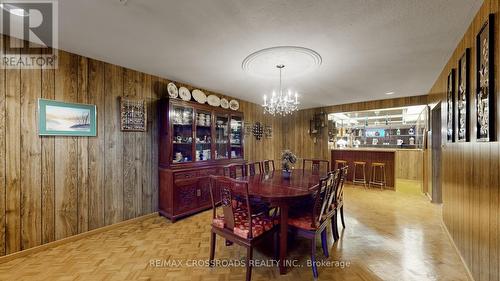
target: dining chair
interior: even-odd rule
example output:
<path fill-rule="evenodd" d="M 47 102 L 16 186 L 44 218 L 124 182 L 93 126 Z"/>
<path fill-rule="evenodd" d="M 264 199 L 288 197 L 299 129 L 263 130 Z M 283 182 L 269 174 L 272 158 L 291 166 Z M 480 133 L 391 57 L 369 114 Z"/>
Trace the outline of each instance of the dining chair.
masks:
<path fill-rule="evenodd" d="M 343 191 L 344 183 L 346 179 L 348 170 L 348 165 L 339 169 L 339 178 L 336 184 L 337 186 L 335 189 L 335 195 L 333 201 L 330 205 L 333 210 L 332 212 L 333 216 L 331 218 L 332 231 L 335 241 L 339 239 L 339 234 L 337 220 L 338 215 L 340 212 L 340 216 L 343 228 L 345 228 L 344 214 L 343 207 Z"/>
<path fill-rule="evenodd" d="M 274 160 L 264 160 L 263 163 L 263 167 L 264 173 L 268 174 L 269 173 L 273 171 L 275 171 L 275 167 Z"/>
<path fill-rule="evenodd" d="M 212 215 L 211 229 L 210 252 L 209 265 L 213 268 L 215 255 L 216 239 L 216 235 L 220 236 L 247 249 L 246 264 L 246 280 L 250 281 L 252 268 L 253 248 L 274 234 L 276 256 L 278 253 L 277 248 L 279 243 L 278 230 L 275 217 L 271 217 L 266 214 L 256 215 L 252 214 L 252 206 L 249 199 L 248 182 L 232 179 L 227 177 L 210 175 L 210 193 L 213 210 Z M 233 203 L 233 199 L 237 195 L 245 199 L 243 206 L 239 206 Z M 218 215 L 217 204 L 219 198 L 215 198 L 216 194 L 220 195 L 222 213 Z"/>
<path fill-rule="evenodd" d="M 246 164 L 244 163 L 232 163 L 234 164 L 230 164 L 223 167 L 223 175 L 231 178 L 235 179 L 240 176 L 246 176 Z"/>
<path fill-rule="evenodd" d="M 248 168 L 248 174 L 249 176 L 253 176 L 257 174 L 262 174 L 262 163 L 260 162 L 251 162 L 247 164 Z"/>
<path fill-rule="evenodd" d="M 313 275 L 315 279 L 318 277 L 318 273 L 316 263 L 316 238 L 319 234 L 321 237 L 322 247 L 324 255 L 328 258 L 327 233 L 326 228 L 330 221 L 333 210 L 328 205 L 334 193 L 331 182 L 333 182 L 334 173 L 330 173 L 327 177 L 320 180 L 318 188 L 314 194 L 314 203 L 307 209 L 300 209 L 289 214 L 288 223 L 289 227 L 300 236 L 309 239 L 311 242 L 311 258 Z"/>
<path fill-rule="evenodd" d="M 302 164 L 303 169 L 311 169 L 313 175 L 319 175 L 322 169 L 323 168 L 325 172 L 329 172 L 330 170 L 330 162 L 326 160 L 318 159 L 303 159 Z"/>

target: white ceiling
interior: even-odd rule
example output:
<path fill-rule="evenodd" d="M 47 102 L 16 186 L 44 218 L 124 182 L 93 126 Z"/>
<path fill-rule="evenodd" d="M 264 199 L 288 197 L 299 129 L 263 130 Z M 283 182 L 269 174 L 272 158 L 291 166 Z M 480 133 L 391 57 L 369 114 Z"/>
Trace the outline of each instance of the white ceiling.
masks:
<path fill-rule="evenodd" d="M 119 0 L 59 0 L 59 45 L 61 49 L 232 96 L 262 104 L 262 96 L 277 87 L 278 79 L 264 79 L 249 75 L 241 69 L 242 60 L 251 53 L 264 48 L 285 45 L 306 47 L 317 51 L 323 58 L 323 64 L 313 72 L 299 78 L 286 80 L 284 85 L 298 91 L 303 108 L 396 97 L 426 94 L 431 87 L 481 5 L 483 0 L 253 0 L 130 0 L 123 6 Z M 385 92 L 396 92 L 388 97 Z"/>

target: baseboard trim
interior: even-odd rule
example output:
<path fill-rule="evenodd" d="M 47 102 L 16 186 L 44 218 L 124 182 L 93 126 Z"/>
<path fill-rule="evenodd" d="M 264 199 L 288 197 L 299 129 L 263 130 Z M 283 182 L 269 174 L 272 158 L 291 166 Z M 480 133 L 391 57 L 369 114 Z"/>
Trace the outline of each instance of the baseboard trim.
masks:
<path fill-rule="evenodd" d="M 452 245 L 460 259 L 465 269 L 467 274 L 470 281 L 475 281 L 475 280 L 468 266 L 460 252 L 452 237 L 443 220 L 441 218 L 441 225 L 445 232 Z"/>
<path fill-rule="evenodd" d="M 117 228 L 126 225 L 147 219 L 158 216 L 158 211 L 153 213 L 149 214 L 117 223 L 99 228 L 58 240 L 41 245 L 0 257 L 0 264 L 22 257 L 55 247 L 60 245 L 78 240 L 97 234 Z"/>

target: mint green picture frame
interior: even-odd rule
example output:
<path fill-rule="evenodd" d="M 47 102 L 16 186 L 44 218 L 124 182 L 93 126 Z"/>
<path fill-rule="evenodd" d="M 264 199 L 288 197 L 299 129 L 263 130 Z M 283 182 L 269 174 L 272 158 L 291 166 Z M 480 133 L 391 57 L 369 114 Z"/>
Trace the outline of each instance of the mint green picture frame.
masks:
<path fill-rule="evenodd" d="M 45 99 L 38 99 L 39 133 L 40 136 L 80 136 L 95 137 L 97 134 L 97 111 L 95 105 L 74 103 L 69 103 Z M 73 116 L 72 113 L 76 116 L 80 114 L 80 119 L 70 118 L 68 116 Z M 74 122 L 74 126 L 69 126 L 72 122 Z M 69 123 L 69 125 L 61 125 L 61 124 Z M 47 116 L 48 110 L 51 115 Z"/>

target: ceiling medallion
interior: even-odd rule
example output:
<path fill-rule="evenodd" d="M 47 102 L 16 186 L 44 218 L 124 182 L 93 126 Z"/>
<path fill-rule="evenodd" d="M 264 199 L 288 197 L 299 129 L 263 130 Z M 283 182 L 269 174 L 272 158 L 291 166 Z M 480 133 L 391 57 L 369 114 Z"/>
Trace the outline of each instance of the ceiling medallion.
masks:
<path fill-rule="evenodd" d="M 314 50 L 307 48 L 295 46 L 278 46 L 260 50 L 248 55 L 243 61 L 241 66 L 244 71 L 250 74 L 261 78 L 265 78 L 269 79 L 276 78 L 278 74 L 275 70 L 275 66 L 281 64 L 286 65 L 287 71 L 287 78 L 294 78 L 305 74 L 319 67 L 322 63 L 322 57 Z"/>
<path fill-rule="evenodd" d="M 275 65 L 279 70 L 280 81 L 279 86 L 279 91 L 277 95 L 275 91 L 273 91 L 270 99 L 268 103 L 266 94 L 264 97 L 264 102 L 263 106 L 264 110 L 264 113 L 268 113 L 274 116 L 274 115 L 278 114 L 284 116 L 291 114 L 298 109 L 299 102 L 298 101 L 298 96 L 296 92 L 294 98 L 292 98 L 292 94 L 290 90 L 285 94 L 282 88 L 282 71 L 286 66 L 282 64 Z"/>

